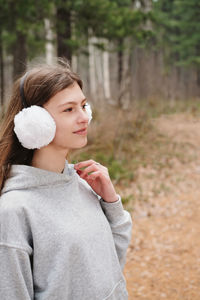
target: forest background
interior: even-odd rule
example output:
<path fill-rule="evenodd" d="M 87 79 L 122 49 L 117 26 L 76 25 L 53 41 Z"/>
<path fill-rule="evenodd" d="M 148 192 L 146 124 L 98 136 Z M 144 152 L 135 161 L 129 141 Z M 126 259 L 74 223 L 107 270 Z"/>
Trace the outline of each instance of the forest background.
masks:
<path fill-rule="evenodd" d="M 83 77 L 88 95 L 96 104 L 105 101 L 111 104 L 116 104 L 128 108 L 133 102 L 150 99 L 163 99 L 173 101 L 179 99 L 185 99 L 199 97 L 200 91 L 200 19 L 199 12 L 200 4 L 198 0 L 153 0 L 45 0 L 41 1 L 35 0 L 0 0 L 0 28 L 1 106 L 5 99 L 5 94 L 14 79 L 24 71 L 27 63 L 37 57 L 44 57 L 47 62 L 51 62 L 54 56 L 66 57 L 70 60 L 74 71 L 78 72 Z"/>
<path fill-rule="evenodd" d="M 80 75 L 84 83 L 84 91 L 93 109 L 93 119 L 89 128 L 88 143 L 84 148 L 71 153 L 69 161 L 74 162 L 92 158 L 108 167 L 111 178 L 121 196 L 124 207 L 131 213 L 134 220 L 133 237 L 129 247 L 125 272 L 130 299 L 159 300 L 163 298 L 173 300 L 199 300 L 200 295 L 199 280 L 200 276 L 199 259 L 200 236 L 199 227 L 200 211 L 199 207 L 200 139 L 200 0 L 36 0 L 0 0 L 0 119 L 4 115 L 12 88 L 12 82 L 25 72 L 27 65 L 40 61 L 50 63 L 57 57 L 64 57 L 69 60 L 73 70 Z"/>

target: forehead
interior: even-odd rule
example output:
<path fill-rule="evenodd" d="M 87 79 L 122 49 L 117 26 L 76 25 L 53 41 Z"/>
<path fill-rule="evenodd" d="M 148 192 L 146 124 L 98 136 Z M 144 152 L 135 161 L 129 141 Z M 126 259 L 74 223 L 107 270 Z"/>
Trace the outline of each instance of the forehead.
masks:
<path fill-rule="evenodd" d="M 57 93 L 51 98 L 49 99 L 47 103 L 44 104 L 44 107 L 59 107 L 62 105 L 63 105 L 68 102 L 76 102 L 77 104 L 84 100 L 85 98 L 85 94 L 84 96 L 83 92 L 77 82 L 74 83 L 68 87 Z"/>

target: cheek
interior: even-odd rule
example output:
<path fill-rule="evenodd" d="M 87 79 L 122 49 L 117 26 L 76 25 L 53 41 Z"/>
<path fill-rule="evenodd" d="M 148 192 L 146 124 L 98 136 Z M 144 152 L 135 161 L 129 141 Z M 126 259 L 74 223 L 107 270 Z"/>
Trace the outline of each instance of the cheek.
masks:
<path fill-rule="evenodd" d="M 66 137 L 71 135 L 73 131 L 72 125 L 70 121 L 69 123 L 69 120 L 62 120 L 62 119 L 56 122 L 56 133 L 55 138 L 58 139 L 66 138 Z"/>

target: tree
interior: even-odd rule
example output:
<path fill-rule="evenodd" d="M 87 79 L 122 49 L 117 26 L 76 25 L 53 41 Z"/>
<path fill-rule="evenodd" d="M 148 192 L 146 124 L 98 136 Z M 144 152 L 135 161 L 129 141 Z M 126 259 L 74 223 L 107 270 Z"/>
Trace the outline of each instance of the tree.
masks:
<path fill-rule="evenodd" d="M 179 58 L 176 65 L 185 66 L 190 66 L 194 67 L 197 71 L 197 82 L 200 87 L 200 33 L 199 35 L 200 29 L 200 2 L 197 0 L 192 0 L 188 1 L 184 0 L 180 1 L 176 0 L 174 2 L 174 27 L 179 31 L 179 35 L 175 35 L 173 38 L 175 43 L 173 47 L 175 51 L 179 53 Z M 176 15 L 178 17 L 175 19 Z"/>
<path fill-rule="evenodd" d="M 0 0 L 0 9 L 2 17 L 0 23 L 2 35 L 2 44 L 7 54 L 11 54 L 13 57 L 13 77 L 14 79 L 22 73 L 26 69 L 26 65 L 28 58 L 32 58 L 37 55 L 40 51 L 44 49 L 45 42 L 44 21 L 44 17 L 47 13 L 49 8 L 49 2 L 45 0 L 38 4 L 38 1 L 30 0 L 10 0 L 6 1 Z"/>
<path fill-rule="evenodd" d="M 72 50 L 70 46 L 70 44 L 72 37 L 72 22 L 71 17 L 73 12 L 70 3 L 72 1 L 66 0 L 59 0 L 61 1 L 56 1 L 57 6 L 56 9 L 56 16 L 57 20 L 56 24 L 57 36 L 57 55 L 60 57 L 67 57 L 70 62 L 72 58 Z"/>
<path fill-rule="evenodd" d="M 154 29 L 159 33 L 157 41 L 164 49 L 166 60 L 168 64 L 179 66 L 190 67 L 195 68 L 197 72 L 197 82 L 200 86 L 200 34 L 199 36 L 200 28 L 200 16 L 199 12 L 200 8 L 200 4 L 199 0 L 189 0 L 191 1 L 183 0 L 164 0 L 162 1 L 157 1 L 154 5 L 154 19 L 156 27 L 160 29 Z"/>

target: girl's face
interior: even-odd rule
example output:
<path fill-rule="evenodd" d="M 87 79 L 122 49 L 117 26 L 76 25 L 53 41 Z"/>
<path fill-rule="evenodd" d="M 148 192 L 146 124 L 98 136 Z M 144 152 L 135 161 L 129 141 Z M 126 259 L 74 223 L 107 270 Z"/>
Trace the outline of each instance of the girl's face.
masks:
<path fill-rule="evenodd" d="M 85 105 L 86 107 L 86 100 L 84 94 L 79 86 L 76 81 L 74 84 L 57 93 L 56 95 L 49 99 L 49 101 L 42 106 L 51 114 L 54 119 L 56 124 L 56 132 L 55 136 L 53 140 L 50 144 L 55 146 L 60 149 L 64 149 L 68 150 L 81 148 L 87 144 L 87 132 L 88 122 L 89 118 L 86 112 Z"/>

